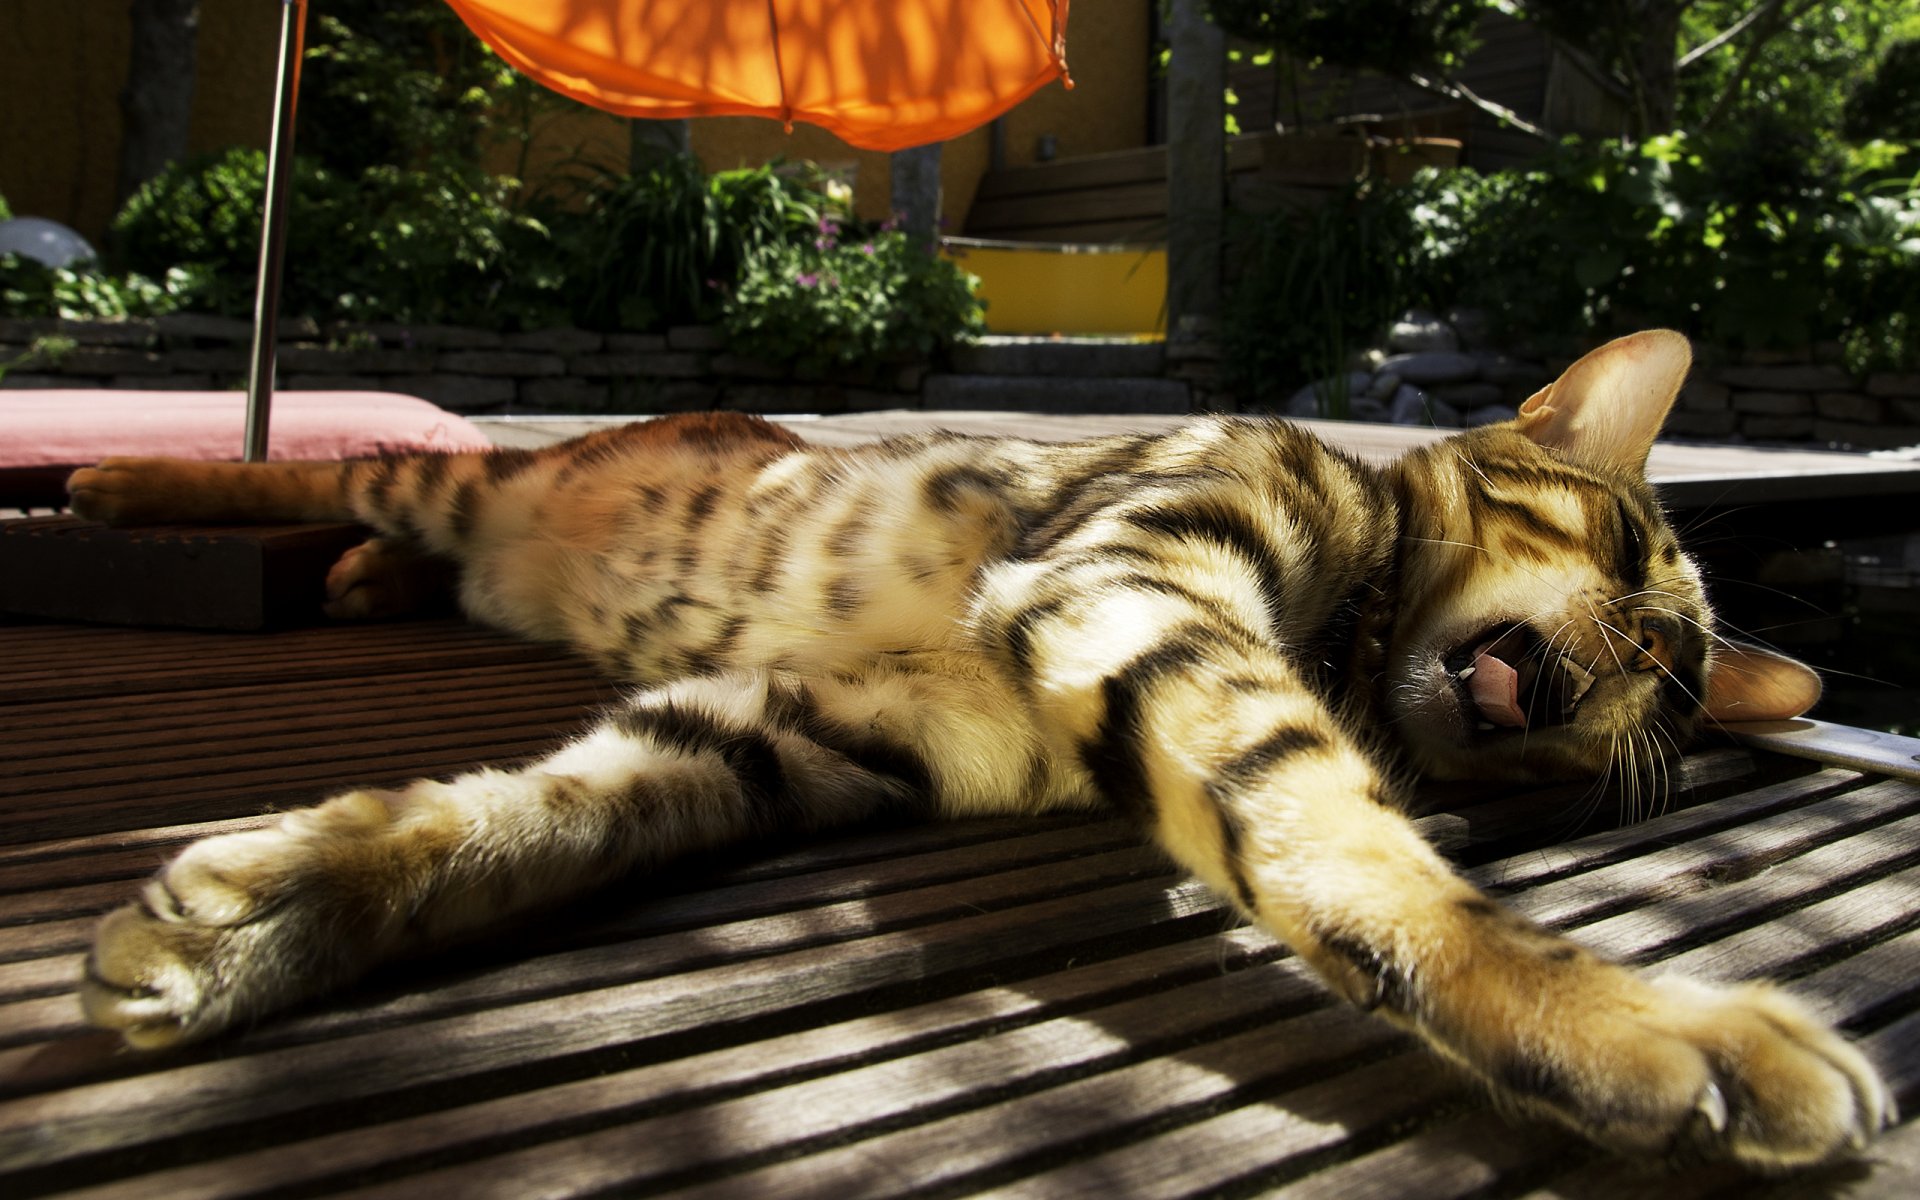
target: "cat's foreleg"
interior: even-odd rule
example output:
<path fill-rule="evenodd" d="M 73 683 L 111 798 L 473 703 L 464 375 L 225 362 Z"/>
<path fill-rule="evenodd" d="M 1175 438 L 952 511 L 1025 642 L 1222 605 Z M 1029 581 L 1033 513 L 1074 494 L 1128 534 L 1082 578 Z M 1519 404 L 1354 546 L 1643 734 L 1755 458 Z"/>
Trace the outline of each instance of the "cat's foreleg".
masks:
<path fill-rule="evenodd" d="M 1183 585 L 1110 592 L 1063 604 L 1042 600 L 1008 619 L 1053 741 L 1076 755 L 1101 792 L 1140 817 L 1166 851 L 1292 947 L 1342 996 L 1405 1027 L 1478 1077 L 1503 1101 L 1552 1116 L 1605 1145 L 1648 1156 L 1704 1152 L 1771 1169 L 1819 1161 L 1862 1145 L 1892 1117 L 1891 1096 L 1865 1058 L 1787 995 L 1762 983 L 1731 987 L 1640 976 L 1512 913 L 1467 884 L 1423 841 L 1395 802 L 1396 788 L 1281 656 Z"/>
<path fill-rule="evenodd" d="M 201 1038 L 350 980 L 384 959 L 459 939 L 522 912 L 565 900 L 631 871 L 700 849 L 779 831 L 831 826 L 902 806 L 936 805 L 943 796 L 1017 789 L 1027 760 L 1007 753 L 1005 770 L 976 764 L 1023 740 L 1010 710 L 991 700 L 992 688 L 886 666 L 813 681 L 752 671 L 690 679 L 642 693 L 579 740 L 519 770 L 480 770 L 448 780 L 348 792 L 261 829 L 211 838 L 190 846 L 99 928 L 80 991 L 87 1015 L 143 1047 Z"/>

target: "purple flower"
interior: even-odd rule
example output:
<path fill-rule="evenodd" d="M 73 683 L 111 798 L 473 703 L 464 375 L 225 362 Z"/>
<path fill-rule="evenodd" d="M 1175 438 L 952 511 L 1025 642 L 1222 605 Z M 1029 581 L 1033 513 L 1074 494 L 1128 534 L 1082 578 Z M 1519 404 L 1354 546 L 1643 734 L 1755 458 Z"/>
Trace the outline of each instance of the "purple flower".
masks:
<path fill-rule="evenodd" d="M 868 255 L 873 255 L 875 252 L 875 245 L 871 242 L 865 242 L 861 247 L 862 252 Z"/>
<path fill-rule="evenodd" d="M 797 277 L 797 281 L 800 286 L 810 288 L 817 286 L 819 282 L 819 277 L 816 273 L 807 272 L 801 274 Z"/>

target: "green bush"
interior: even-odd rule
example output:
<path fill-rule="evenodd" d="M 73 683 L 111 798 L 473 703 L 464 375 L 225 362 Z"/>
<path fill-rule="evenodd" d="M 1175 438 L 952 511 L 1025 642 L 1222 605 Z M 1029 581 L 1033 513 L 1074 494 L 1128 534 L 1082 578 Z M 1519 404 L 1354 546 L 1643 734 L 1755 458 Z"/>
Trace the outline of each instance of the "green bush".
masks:
<path fill-rule="evenodd" d="M 1246 267 L 1229 297 L 1225 331 L 1234 366 L 1257 394 L 1278 395 L 1306 380 L 1338 373 L 1347 351 L 1405 307 L 1480 309 L 1509 344 L 1537 337 L 1599 337 L 1661 324 L 1728 348 L 1806 351 L 1837 342 L 1850 369 L 1863 370 L 1920 365 L 1920 188 L 1897 174 L 1904 148 L 1883 142 L 1850 148 L 1814 143 L 1790 128 L 1749 129 L 1736 138 L 1657 137 L 1637 146 L 1567 143 L 1529 170 L 1482 175 L 1470 170 L 1428 171 L 1404 188 L 1363 185 L 1312 216 L 1282 215 L 1251 222 L 1234 259 Z"/>
<path fill-rule="evenodd" d="M 977 279 L 891 229 L 841 238 L 838 226 L 824 219 L 813 241 L 774 243 L 750 259 L 739 283 L 724 304 L 724 324 L 733 350 L 762 360 L 816 370 L 930 355 L 964 337 L 977 335 L 985 329 L 981 302 L 974 297 Z"/>
<path fill-rule="evenodd" d="M 817 225 L 836 211 L 806 169 L 777 164 L 705 175 L 689 157 L 662 155 L 648 169 L 625 175 L 596 169 L 543 207 L 543 217 L 556 234 L 573 321 L 588 328 L 644 330 L 717 318 L 724 295 L 750 259 L 771 246 L 811 238 Z"/>
<path fill-rule="evenodd" d="M 350 181 L 304 158 L 296 158 L 289 195 L 282 307 L 286 313 L 332 318 L 497 324 L 536 320 L 554 307 L 555 284 L 537 270 L 508 271 L 523 252 L 536 264 L 546 253 L 544 228 L 508 207 L 514 181 L 443 166 L 419 170 L 377 167 Z M 114 221 L 114 244 L 125 268 L 152 277 L 183 271 L 188 284 L 181 303 L 200 310 L 241 316 L 252 309 L 265 185 L 265 155 L 257 150 L 237 149 L 175 165 L 140 189 Z"/>
<path fill-rule="evenodd" d="M 1347 360 L 1409 304 L 1410 284 L 1402 267 L 1411 228 L 1400 205 L 1382 201 L 1378 192 L 1363 187 L 1304 213 L 1280 212 L 1256 218 L 1236 217 L 1230 233 L 1233 275 L 1220 331 L 1230 385 L 1257 403 L 1275 402 L 1309 379 L 1331 379 L 1336 385 L 1328 400 L 1328 416 L 1345 417 L 1349 398 L 1343 386 Z"/>

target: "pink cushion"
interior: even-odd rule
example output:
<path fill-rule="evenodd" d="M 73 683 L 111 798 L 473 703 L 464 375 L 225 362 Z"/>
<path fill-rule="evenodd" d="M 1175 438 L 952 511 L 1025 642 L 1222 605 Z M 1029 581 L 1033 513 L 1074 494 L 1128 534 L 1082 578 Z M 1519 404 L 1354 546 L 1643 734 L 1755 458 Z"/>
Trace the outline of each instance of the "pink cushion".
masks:
<path fill-rule="evenodd" d="M 73 466 L 90 464 L 110 455 L 158 455 L 207 460 L 237 460 L 243 456 L 244 393 L 65 389 L 0 390 L 0 468 Z M 269 422 L 269 458 L 277 460 L 330 460 L 388 452 L 484 450 L 491 444 L 475 425 L 426 401 L 392 392 L 275 392 Z"/>

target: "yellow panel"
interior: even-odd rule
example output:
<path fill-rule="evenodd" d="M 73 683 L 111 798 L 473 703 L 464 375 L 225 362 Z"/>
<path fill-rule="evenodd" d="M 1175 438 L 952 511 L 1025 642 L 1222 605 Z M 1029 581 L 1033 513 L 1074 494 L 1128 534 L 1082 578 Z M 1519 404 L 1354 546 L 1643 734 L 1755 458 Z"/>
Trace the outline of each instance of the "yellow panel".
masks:
<path fill-rule="evenodd" d="M 987 303 L 986 322 L 990 333 L 1042 335 L 1165 335 L 1166 255 L 1164 248 L 1140 246 L 994 242 L 949 237 L 943 244 L 948 257 L 981 279 L 979 294 Z"/>

